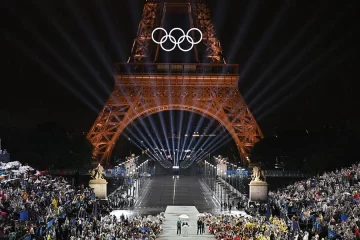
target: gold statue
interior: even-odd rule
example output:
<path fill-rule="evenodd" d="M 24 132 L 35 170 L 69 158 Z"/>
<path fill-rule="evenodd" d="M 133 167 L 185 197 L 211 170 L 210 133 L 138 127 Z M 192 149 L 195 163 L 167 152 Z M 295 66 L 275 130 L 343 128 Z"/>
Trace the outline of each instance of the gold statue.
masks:
<path fill-rule="evenodd" d="M 103 173 L 104 168 L 99 164 L 101 163 L 99 163 L 97 168 L 90 171 L 89 172 L 92 179 L 104 179 L 104 171 Z"/>
<path fill-rule="evenodd" d="M 260 168 L 255 166 L 256 167 L 253 167 L 252 181 L 260 181 L 260 177 L 261 171 L 260 173 Z"/>
<path fill-rule="evenodd" d="M 259 169 L 261 168 L 254 166 L 256 167 L 253 167 L 252 181 L 264 181 L 265 183 L 266 179 L 266 171 L 264 170 Z"/>

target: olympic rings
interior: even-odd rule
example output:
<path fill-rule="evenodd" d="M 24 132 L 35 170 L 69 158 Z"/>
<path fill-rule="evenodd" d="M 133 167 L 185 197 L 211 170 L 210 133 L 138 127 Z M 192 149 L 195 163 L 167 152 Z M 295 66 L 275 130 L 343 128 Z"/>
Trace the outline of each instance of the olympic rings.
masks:
<path fill-rule="evenodd" d="M 169 33 L 168 35 L 167 31 L 163 28 L 159 27 L 160 28 L 155 28 L 152 33 L 152 39 L 155 43 L 160 44 L 161 48 L 165 51 L 169 52 L 174 50 L 177 46 L 181 51 L 186 52 L 190 51 L 194 46 L 195 45 L 201 42 L 203 37 L 202 32 L 197 28 L 192 28 L 188 30 L 186 34 L 185 33 L 181 28 L 173 28 Z M 201 39 L 196 42 L 195 43 L 193 39 L 189 34 L 192 30 L 198 31 L 200 34 L 200 38 Z M 164 36 L 159 40 L 161 41 L 156 41 L 154 38 L 154 34 L 157 30 L 161 30 L 165 32 L 165 36 Z M 163 43 L 165 43 L 169 38 L 170 42 L 174 44 L 173 48 L 168 49 L 164 48 Z M 176 41 L 175 37 L 173 36 L 172 35 L 173 31 L 177 30 L 181 32 L 183 36 L 182 36 Z M 185 38 L 191 45 L 191 47 L 187 49 L 184 49 L 179 45 L 185 41 Z"/>

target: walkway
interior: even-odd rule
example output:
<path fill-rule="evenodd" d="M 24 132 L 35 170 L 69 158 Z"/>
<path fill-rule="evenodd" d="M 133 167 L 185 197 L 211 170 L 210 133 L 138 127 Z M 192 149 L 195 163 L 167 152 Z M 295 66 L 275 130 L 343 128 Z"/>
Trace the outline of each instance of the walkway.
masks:
<path fill-rule="evenodd" d="M 212 193 L 198 177 L 192 176 L 179 176 L 179 178 L 175 178 L 171 175 L 166 176 L 159 176 L 153 177 L 149 184 L 145 188 L 135 204 L 135 211 L 154 212 L 164 212 L 167 206 L 194 206 L 201 212 L 209 212 L 213 213 L 218 209 L 220 209 L 220 205 L 213 197 Z"/>
<path fill-rule="evenodd" d="M 122 212 L 125 216 L 129 216 L 135 214 L 155 215 L 165 211 L 168 206 L 195 206 L 201 213 L 208 212 L 214 214 L 220 213 L 220 204 L 206 185 L 198 177 L 192 176 L 180 176 L 174 179 L 172 175 L 166 176 L 158 176 L 154 177 L 141 189 L 141 193 L 135 202 L 134 208 L 127 210 L 114 210 L 113 214 L 121 216 Z"/>
<path fill-rule="evenodd" d="M 201 239 L 199 240 L 206 239 L 214 239 L 214 236 L 209 233 L 207 229 L 205 229 L 205 233 L 197 235 L 197 224 L 198 216 L 199 212 L 195 206 L 167 206 L 165 213 L 165 220 L 162 226 L 164 231 L 159 235 L 159 240 L 174 240 L 179 239 L 194 240 Z M 176 225 L 178 218 L 181 214 L 185 214 L 190 217 L 187 221 L 189 225 L 188 232 L 188 237 L 183 237 L 181 234 L 180 236 L 176 234 L 177 229 Z"/>

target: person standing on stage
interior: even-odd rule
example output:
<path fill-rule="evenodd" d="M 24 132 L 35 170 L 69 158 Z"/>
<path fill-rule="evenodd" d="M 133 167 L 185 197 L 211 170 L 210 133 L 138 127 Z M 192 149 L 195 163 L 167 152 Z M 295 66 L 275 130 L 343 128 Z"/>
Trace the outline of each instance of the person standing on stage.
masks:
<path fill-rule="evenodd" d="M 181 235 L 181 231 L 182 223 L 180 219 L 180 217 L 177 222 L 177 235 Z"/>

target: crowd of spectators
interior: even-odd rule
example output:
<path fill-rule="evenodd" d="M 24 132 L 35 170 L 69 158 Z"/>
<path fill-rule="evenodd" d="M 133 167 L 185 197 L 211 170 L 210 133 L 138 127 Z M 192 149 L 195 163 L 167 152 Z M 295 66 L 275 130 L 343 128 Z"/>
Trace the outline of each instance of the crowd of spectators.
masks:
<path fill-rule="evenodd" d="M 360 223 L 359 219 L 360 213 L 359 203 L 360 197 L 360 164 L 355 164 L 350 167 L 341 169 L 295 183 L 275 192 L 269 192 L 270 205 L 272 214 L 276 214 L 285 219 L 288 218 L 291 231 L 294 236 L 303 236 L 304 232 L 308 232 L 310 236 L 316 239 L 328 238 L 339 239 L 360 239 L 359 234 L 359 229 Z"/>
<path fill-rule="evenodd" d="M 210 232 L 214 234 L 217 239 L 294 239 L 298 240 L 319 239 L 360 239 L 359 226 L 360 228 L 360 164 L 355 164 L 350 167 L 330 172 L 324 173 L 323 175 L 299 181 L 284 188 L 269 192 L 269 201 L 265 204 L 263 203 L 258 206 L 265 206 L 266 211 L 253 211 L 247 206 L 246 213 L 252 213 L 252 217 L 219 215 L 219 217 L 207 216 L 206 220 L 209 227 Z"/>
<path fill-rule="evenodd" d="M 101 201 L 96 198 L 92 189 L 81 186 L 76 188 L 72 186 L 62 177 L 53 177 L 16 162 L 0 163 L 0 237 L 6 236 L 10 238 L 21 237 L 25 239 L 132 239 L 154 239 L 162 231 L 161 226 L 164 216 L 160 215 L 143 217 L 134 215 L 128 218 L 123 215 L 118 218 L 110 215 L 111 209 L 107 201 Z M 271 239 L 360 239 L 359 229 L 360 223 L 360 164 L 297 182 L 282 189 L 269 193 L 266 216 L 258 214 L 254 216 L 226 215 L 213 216 L 208 213 L 203 219 L 209 230 L 218 239 L 255 239 L 260 240 Z"/>
<path fill-rule="evenodd" d="M 19 239 L 94 239 L 130 239 L 134 238 L 153 239 L 161 232 L 161 224 L 163 220 L 163 216 L 148 216 L 145 218 L 138 216 L 134 216 L 127 218 L 123 215 L 118 218 L 110 215 L 111 208 L 106 201 L 101 201 L 96 198 L 92 189 L 81 186 L 76 188 L 72 186 L 62 177 L 53 177 L 39 172 L 28 166 L 23 166 L 18 162 L 9 162 L 7 163 L 0 163 L 0 208 L 1 212 L 0 219 L 0 238 Z"/>
<path fill-rule="evenodd" d="M 234 240 L 250 239 L 259 240 L 276 239 L 273 237 L 277 236 L 278 239 L 288 239 L 289 233 L 287 223 L 283 220 L 276 217 L 271 217 L 268 222 L 264 217 L 252 217 L 248 215 L 238 215 L 224 214 L 217 216 L 212 216 L 208 213 L 203 219 L 203 220 L 208 228 L 210 233 L 214 234 L 215 238 L 220 240 L 224 239 L 229 240 Z"/>
<path fill-rule="evenodd" d="M 134 185 L 132 188 L 130 184 L 128 184 L 128 180 L 126 177 L 122 176 L 118 176 L 116 179 L 116 184 L 117 188 L 109 195 L 108 196 L 108 202 L 111 207 L 115 209 L 131 209 L 134 205 L 135 201 L 135 197 L 133 196 L 135 191 Z"/>

